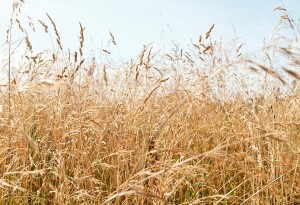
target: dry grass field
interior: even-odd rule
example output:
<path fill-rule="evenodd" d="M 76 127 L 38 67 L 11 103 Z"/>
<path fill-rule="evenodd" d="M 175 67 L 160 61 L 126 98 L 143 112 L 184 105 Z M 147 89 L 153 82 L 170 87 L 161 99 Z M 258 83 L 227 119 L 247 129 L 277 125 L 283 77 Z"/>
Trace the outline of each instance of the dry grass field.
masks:
<path fill-rule="evenodd" d="M 145 45 L 139 56 L 127 62 L 116 63 L 107 49 L 101 51 L 102 61 L 93 56 L 84 58 L 84 25 L 80 24 L 79 47 L 77 51 L 69 51 L 63 48 L 58 29 L 50 15 L 45 21 L 26 20 L 33 24 L 28 30 L 35 26 L 45 29 L 45 35 L 52 34 L 54 49 L 35 51 L 20 19 L 22 0 L 15 4 L 6 46 L 7 54 L 1 61 L 5 62 L 3 70 L 10 80 L 1 83 L 0 106 L 0 204 L 300 204 L 300 99 L 298 83 L 300 79 L 300 34 L 297 26 L 289 17 L 284 8 L 275 8 L 282 15 L 274 31 L 274 36 L 266 46 L 255 54 L 246 54 L 241 51 L 243 45 L 235 44 L 228 48 L 211 38 L 214 25 L 185 51 L 176 45 L 167 54 L 156 50 L 150 45 Z M 12 32 L 24 33 L 24 39 L 16 43 L 9 37 Z M 14 60 L 15 49 L 23 50 L 22 57 Z M 117 45 L 117 39 L 110 33 L 112 47 Z M 11 65 L 20 60 L 17 67 Z"/>

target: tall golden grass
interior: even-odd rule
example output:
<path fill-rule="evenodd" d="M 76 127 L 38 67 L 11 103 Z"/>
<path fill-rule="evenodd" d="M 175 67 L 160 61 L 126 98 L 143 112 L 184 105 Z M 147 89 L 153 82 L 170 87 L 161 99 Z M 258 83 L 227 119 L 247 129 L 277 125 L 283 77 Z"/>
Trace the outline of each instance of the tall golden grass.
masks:
<path fill-rule="evenodd" d="M 300 174 L 299 170 L 300 124 L 300 104 L 298 83 L 292 85 L 291 81 L 299 82 L 299 34 L 284 8 L 275 8 L 283 14 L 275 30 L 292 29 L 295 36 L 287 41 L 275 32 L 270 44 L 259 52 L 265 59 L 259 63 L 253 55 L 242 53 L 242 44 L 236 44 L 234 48 L 229 50 L 220 43 L 212 40 L 214 24 L 209 29 L 204 38 L 200 37 L 190 50 L 184 50 L 175 45 L 169 53 L 155 52 L 152 45 L 145 45 L 138 58 L 122 63 L 119 70 L 110 57 L 111 52 L 104 48 L 103 54 L 109 61 L 83 60 L 84 28 L 80 23 L 79 51 L 64 53 L 56 22 L 47 14 L 56 37 L 56 48 L 34 53 L 29 37 L 20 22 L 22 1 L 15 1 L 14 6 L 13 25 L 25 34 L 25 57 L 17 70 L 9 66 L 13 75 L 8 84 L 3 83 L 1 91 L 0 129 L 0 204 L 300 204 Z M 38 20 L 39 25 L 49 34 L 50 28 L 46 21 Z M 117 46 L 115 37 L 109 32 L 113 45 Z M 10 50 L 8 54 L 14 60 L 14 53 Z M 285 47 L 277 49 L 283 42 Z"/>

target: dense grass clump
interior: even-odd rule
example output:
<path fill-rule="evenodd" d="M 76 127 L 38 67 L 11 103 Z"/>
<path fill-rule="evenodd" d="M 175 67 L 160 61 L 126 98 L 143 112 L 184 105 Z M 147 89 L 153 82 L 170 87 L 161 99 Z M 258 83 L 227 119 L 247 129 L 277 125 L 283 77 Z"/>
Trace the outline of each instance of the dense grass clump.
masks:
<path fill-rule="evenodd" d="M 2 83 L 0 99 L 1 108 L 0 113 L 0 204 L 300 204 L 300 188 L 299 156 L 300 138 L 299 51 L 299 34 L 293 25 L 293 37 L 288 40 L 277 32 L 293 24 L 284 8 L 275 8 L 283 13 L 270 44 L 261 50 L 262 62 L 250 54 L 242 54 L 240 44 L 229 50 L 223 47 L 222 42 L 213 41 L 211 35 L 214 25 L 186 51 L 175 45 L 169 53 L 155 52 L 152 45 L 145 45 L 138 58 L 117 65 L 110 57 L 110 52 L 105 48 L 101 54 L 107 60 L 97 61 L 95 56 L 83 62 L 84 28 L 80 23 L 79 51 L 65 53 L 54 21 L 48 14 L 48 19 L 56 39 L 56 48 L 38 52 L 33 51 L 31 40 L 19 22 L 22 1 L 15 1 L 9 35 L 17 26 L 26 40 L 14 45 L 8 37 L 8 56 L 12 62 L 21 61 L 17 69 L 10 63 L 5 65 L 9 73 L 9 84 Z M 14 59 L 13 46 L 23 51 L 24 58 Z M 48 34 L 51 27 L 39 19 L 38 23 Z M 112 45 L 117 46 L 114 36 L 110 33 Z"/>

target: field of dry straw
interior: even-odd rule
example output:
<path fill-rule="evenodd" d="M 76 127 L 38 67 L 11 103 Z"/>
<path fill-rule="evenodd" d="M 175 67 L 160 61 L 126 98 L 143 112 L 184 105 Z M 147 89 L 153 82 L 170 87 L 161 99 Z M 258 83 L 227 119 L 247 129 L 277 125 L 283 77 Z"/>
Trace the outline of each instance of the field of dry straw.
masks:
<path fill-rule="evenodd" d="M 152 45 L 145 45 L 139 56 L 128 61 L 116 62 L 112 56 L 111 48 L 118 48 L 117 39 L 109 32 L 110 46 L 91 57 L 83 53 L 85 27 L 80 23 L 79 48 L 76 52 L 64 48 L 54 19 L 48 14 L 44 20 L 31 19 L 21 12 L 23 1 L 15 1 L 11 24 L 7 34 L 7 44 L 2 48 L 6 53 L 1 60 L 1 68 L 6 78 L 1 81 L 0 106 L 0 204 L 300 204 L 300 99 L 298 83 L 300 79 L 300 39 L 299 26 L 289 16 L 287 11 L 281 7 L 274 9 L 280 16 L 273 35 L 260 51 L 252 54 L 243 53 L 244 46 L 237 43 L 226 45 L 212 39 L 214 25 L 185 50 L 175 44 L 169 52 L 156 51 Z M 52 36 L 54 48 L 42 51 L 34 51 L 29 34 L 36 29 L 44 29 L 42 35 Z M 25 36 L 21 40 L 11 39 L 15 31 Z"/>

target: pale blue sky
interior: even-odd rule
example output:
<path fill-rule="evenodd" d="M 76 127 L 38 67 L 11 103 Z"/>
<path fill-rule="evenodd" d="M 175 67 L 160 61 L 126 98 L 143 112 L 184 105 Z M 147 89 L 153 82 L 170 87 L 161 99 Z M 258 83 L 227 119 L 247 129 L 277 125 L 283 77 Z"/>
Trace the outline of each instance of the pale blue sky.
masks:
<path fill-rule="evenodd" d="M 45 14 L 47 12 L 54 20 L 59 30 L 64 48 L 70 48 L 74 50 L 78 48 L 79 20 L 86 28 L 85 35 L 86 39 L 85 50 L 105 48 L 110 38 L 109 31 L 113 33 L 117 42 L 122 57 L 134 57 L 142 48 L 144 44 L 155 42 L 155 49 L 162 48 L 164 44 L 167 50 L 171 40 L 172 40 L 184 47 L 193 39 L 195 42 L 200 34 L 205 34 L 212 23 L 215 23 L 215 28 L 212 35 L 214 39 L 219 40 L 222 36 L 225 42 L 238 37 L 240 43 L 246 43 L 244 49 L 251 51 L 258 50 L 262 45 L 263 37 L 270 37 L 272 30 L 279 19 L 281 13 L 273 12 L 274 7 L 282 6 L 282 1 L 290 13 L 297 21 L 300 14 L 300 4 L 299 0 L 287 0 L 283 1 L 275 0 L 204 0 L 109 0 L 91 0 L 87 1 L 77 0 L 25 0 L 24 11 L 34 19 L 41 19 L 51 26 Z M 5 34 L 11 11 L 11 0 L 0 0 L 2 4 L 0 8 L 0 19 L 1 45 L 5 40 Z M 32 40 L 35 48 L 40 48 L 50 46 L 50 38 L 40 32 L 33 35 Z M 118 56 L 117 52 L 113 46 L 107 48 Z"/>

